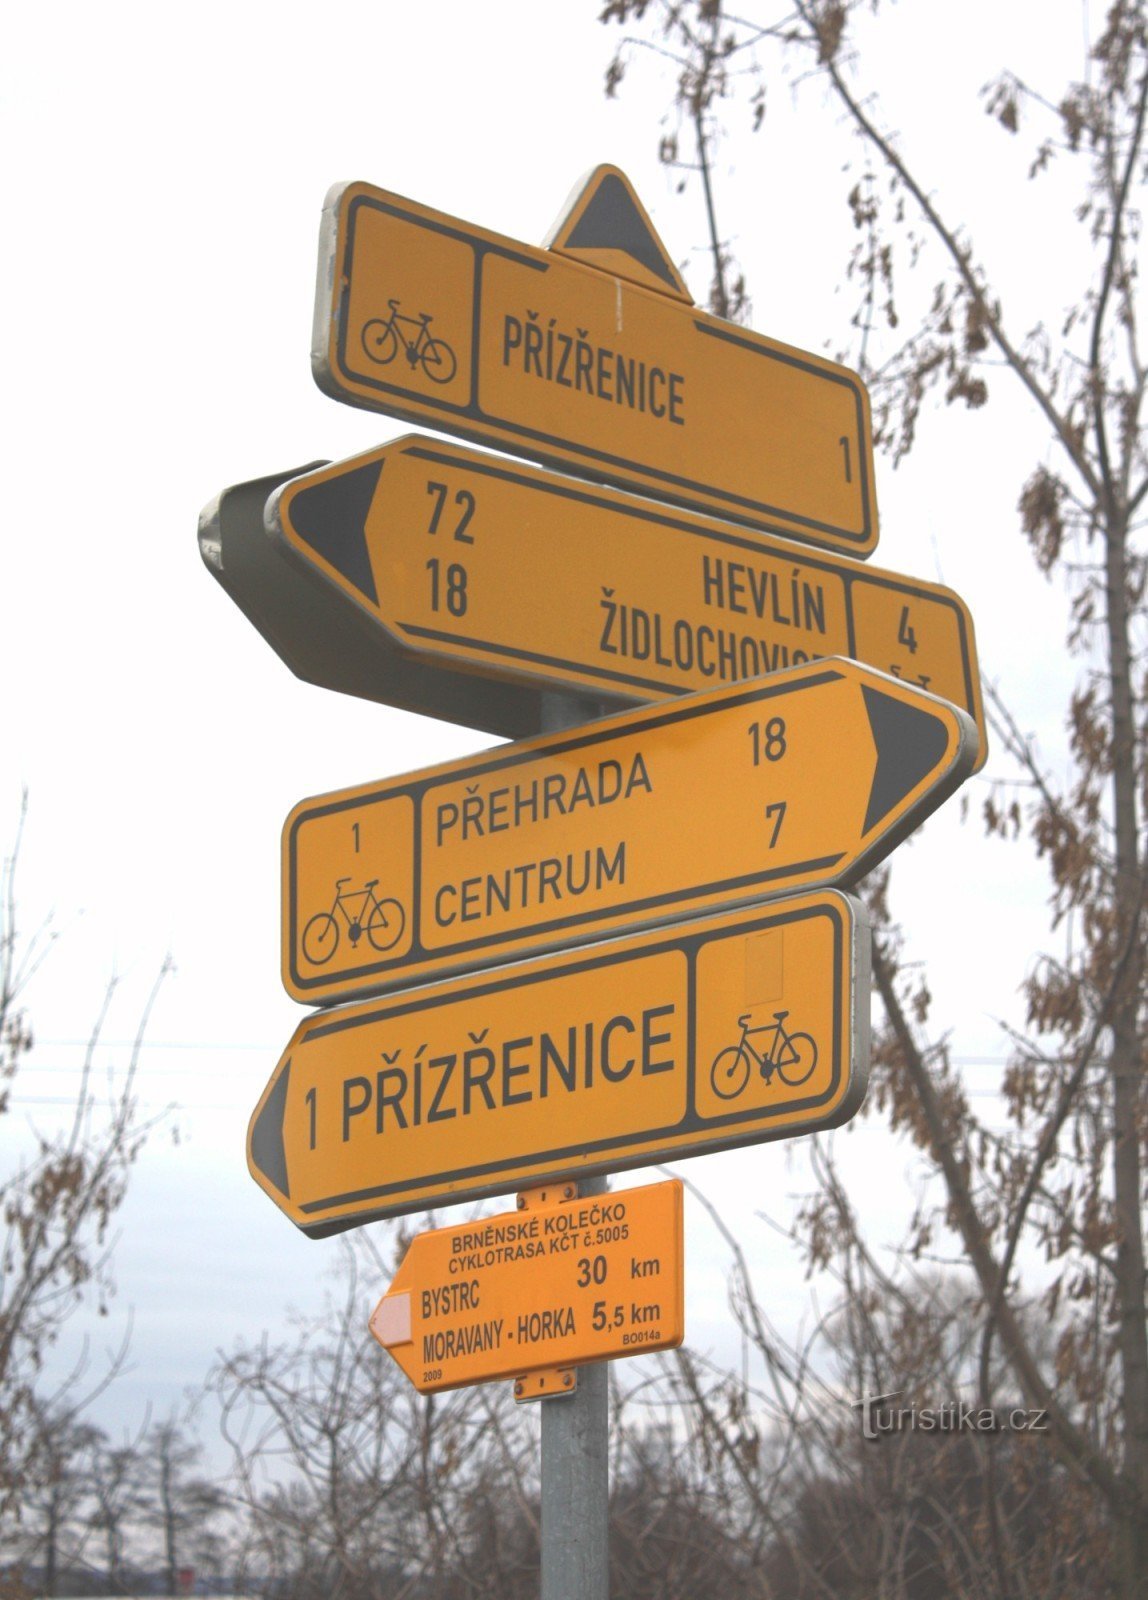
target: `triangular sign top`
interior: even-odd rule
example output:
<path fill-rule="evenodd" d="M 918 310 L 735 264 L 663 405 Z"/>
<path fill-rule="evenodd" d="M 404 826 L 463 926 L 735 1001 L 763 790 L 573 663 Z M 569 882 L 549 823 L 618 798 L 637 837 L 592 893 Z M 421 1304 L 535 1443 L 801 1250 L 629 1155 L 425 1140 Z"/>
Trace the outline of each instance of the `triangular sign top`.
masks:
<path fill-rule="evenodd" d="M 694 301 L 627 177 L 616 167 L 600 164 L 575 188 L 545 246 L 563 255 L 692 305 Z"/>

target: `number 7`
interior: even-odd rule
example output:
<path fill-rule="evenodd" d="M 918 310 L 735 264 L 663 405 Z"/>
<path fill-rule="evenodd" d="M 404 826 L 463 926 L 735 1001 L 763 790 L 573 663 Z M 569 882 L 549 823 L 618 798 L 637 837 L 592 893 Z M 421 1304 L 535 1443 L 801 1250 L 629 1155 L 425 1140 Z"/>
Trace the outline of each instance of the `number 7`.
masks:
<path fill-rule="evenodd" d="M 769 804 L 765 807 L 765 815 L 767 819 L 775 819 L 771 836 L 767 847 L 771 849 L 776 846 L 786 810 L 787 803 L 783 801 Z"/>

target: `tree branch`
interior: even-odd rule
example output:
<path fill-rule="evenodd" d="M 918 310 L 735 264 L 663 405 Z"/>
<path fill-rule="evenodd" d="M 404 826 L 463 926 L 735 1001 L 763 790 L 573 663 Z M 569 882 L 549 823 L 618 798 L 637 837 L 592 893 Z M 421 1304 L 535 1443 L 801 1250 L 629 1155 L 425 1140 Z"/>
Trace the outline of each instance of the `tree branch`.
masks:
<path fill-rule="evenodd" d="M 917 182 L 887 137 L 881 134 L 843 80 L 835 59 L 830 58 L 823 64 L 833 87 L 856 125 L 902 182 L 913 197 L 956 268 L 959 276 L 981 313 L 997 347 L 1045 416 L 1073 465 L 1095 497 L 1100 495 L 1100 486 L 1091 463 L 1080 448 L 1065 418 L 1060 414 L 1028 363 L 1006 334 L 997 309 L 988 302 L 971 264 L 971 251 L 963 249 L 931 200 Z M 818 37 L 817 24 L 811 17 L 808 0 L 793 0 L 798 12 L 814 37 Z"/>
<path fill-rule="evenodd" d="M 1148 1506 L 1144 1506 L 1069 1417 L 1043 1379 L 1008 1299 L 964 1172 L 953 1149 L 931 1075 L 925 1065 L 897 995 L 890 966 L 878 941 L 874 941 L 872 960 L 873 975 L 901 1053 L 903 1064 L 917 1095 L 930 1136 L 932 1153 L 948 1190 L 955 1224 L 987 1301 L 997 1304 L 1001 1337 L 1028 1399 L 1049 1413 L 1052 1435 L 1065 1461 L 1093 1482 L 1113 1507 L 1148 1515 Z"/>

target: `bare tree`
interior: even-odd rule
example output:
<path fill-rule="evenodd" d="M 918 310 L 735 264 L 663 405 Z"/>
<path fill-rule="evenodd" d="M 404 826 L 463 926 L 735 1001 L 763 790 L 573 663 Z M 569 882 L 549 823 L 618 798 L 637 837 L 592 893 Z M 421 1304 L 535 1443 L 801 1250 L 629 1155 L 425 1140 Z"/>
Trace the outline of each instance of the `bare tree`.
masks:
<path fill-rule="evenodd" d="M 997 1354 L 988 1380 L 998 1404 L 985 1407 L 979 1395 L 983 1303 L 973 1274 L 903 1262 L 887 1273 L 855 1235 L 830 1261 L 842 1291 L 836 1303 L 796 1346 L 775 1325 L 742 1246 L 710 1207 L 731 1253 L 730 1305 L 745 1344 L 737 1369 L 714 1365 L 684 1351 L 664 1363 L 663 1401 L 677 1407 L 714 1482 L 723 1484 L 740 1545 L 751 1554 L 763 1595 L 847 1597 L 912 1596 L 924 1600 L 984 1600 L 1034 1594 L 1083 1600 L 1106 1591 L 1111 1537 L 1103 1506 L 1048 1448 L 1048 1417 L 1023 1405 L 1004 1356 Z M 1025 1335 L 1039 1359 L 1051 1357 L 1057 1335 L 1037 1309 L 1022 1312 Z M 1066 1405 L 1080 1398 L 1066 1389 Z"/>
<path fill-rule="evenodd" d="M 94 1082 L 94 1059 L 115 984 L 110 984 L 85 1053 L 74 1103 L 62 1131 L 43 1132 L 33 1126 L 16 1169 L 0 1179 L 0 1213 L 4 1229 L 0 1257 L 0 1538 L 19 1515 L 22 1499 L 52 1453 L 42 1426 L 64 1416 L 74 1419 L 115 1374 L 116 1360 L 102 1373 L 92 1374 L 82 1350 L 67 1375 L 45 1394 L 44 1365 L 70 1313 L 90 1294 L 104 1310 L 111 1292 L 111 1224 L 125 1196 L 130 1171 L 149 1129 L 137 1116 L 134 1086 L 143 1034 L 166 964 L 145 1010 L 126 1068 L 102 1101 Z M 24 1001 L 25 990 L 49 946 L 45 930 L 25 939 L 19 927 L 15 883 L 20 835 L 0 874 L 0 1116 L 11 1116 L 10 1086 L 33 1049 L 33 1031 Z"/>
<path fill-rule="evenodd" d="M 365 1330 L 369 1311 L 391 1272 L 362 1232 L 342 1245 L 343 1294 L 312 1322 L 297 1323 L 292 1339 L 242 1347 L 220 1358 L 208 1384 L 221 1403 L 224 1434 L 234 1450 L 236 1498 L 249 1532 L 246 1561 L 303 1600 L 398 1600 L 443 1590 L 451 1575 L 466 1574 L 466 1594 L 513 1595 L 524 1576 L 536 1584 L 537 1530 L 526 1475 L 533 1442 L 523 1418 L 507 1413 L 508 1395 L 479 1389 L 421 1398 Z M 534 1535 L 533 1561 L 523 1571 L 520 1534 L 509 1532 L 521 1514 Z M 363 1286 L 364 1269 L 372 1274 L 372 1289 Z M 500 1508 L 492 1521 L 491 1500 Z"/>
<path fill-rule="evenodd" d="M 143 1472 L 138 1442 L 112 1446 L 101 1432 L 94 1440 L 89 1454 L 88 1477 L 91 1500 L 89 1519 L 92 1530 L 99 1538 L 107 1592 L 113 1595 L 126 1592 L 126 1570 L 128 1536 L 135 1523 L 142 1504 Z"/>
<path fill-rule="evenodd" d="M 1018 315 L 1007 312 L 979 246 L 903 140 L 888 128 L 870 81 L 895 44 L 897 18 L 883 0 L 806 0 L 732 8 L 717 0 L 611 0 L 601 19 L 629 29 L 607 76 L 613 94 L 639 54 L 654 49 L 675 61 L 677 133 L 661 142 L 664 158 L 696 167 L 703 186 L 712 248 L 721 257 L 711 157 L 714 139 L 748 98 L 747 128 L 760 125 L 771 80 L 818 87 L 804 114 L 830 112 L 854 162 L 846 270 L 857 291 L 850 350 L 872 388 L 876 438 L 896 462 L 908 456 L 924 420 L 943 404 L 977 410 L 1008 383 L 1044 428 L 1040 459 L 1018 464 L 1019 517 L 1039 574 L 1062 577 L 1072 598 L 1068 647 L 1084 664 L 1066 712 L 1068 776 L 1043 758 L 1002 695 L 990 693 L 997 747 L 1010 769 L 991 786 L 983 815 L 990 833 L 1028 837 L 1049 869 L 1052 948 L 1022 980 L 1027 1014 L 1000 1086 L 1012 1126 L 998 1135 L 975 1116 L 942 1034 L 928 1033 L 928 985 L 910 975 L 903 941 L 889 921 L 883 877 L 871 895 L 883 922 L 873 967 L 886 1021 L 876 1049 L 873 1104 L 930 1159 L 941 1198 L 918 1209 L 908 1247 L 912 1255 L 954 1236 L 974 1276 L 981 1306 L 979 1380 L 988 1403 L 999 1349 L 1010 1382 L 1049 1417 L 1051 1442 L 1111 1533 L 1113 1584 L 1122 1597 L 1148 1594 L 1148 1337 L 1146 1333 L 1143 1169 L 1148 1122 L 1143 1064 L 1145 945 L 1143 836 L 1146 713 L 1143 515 L 1148 475 L 1142 420 L 1146 373 L 1139 304 L 1140 213 L 1148 87 L 1148 14 L 1143 0 L 1111 0 L 1103 14 L 1080 13 L 1093 32 L 1077 80 L 1051 92 L 1008 70 L 985 89 L 982 105 L 1008 139 L 1030 140 L 1029 182 L 1060 176 L 1047 201 L 1069 196 L 1058 224 L 1040 242 L 1048 257 L 1066 240 L 1087 245 L 1088 261 L 1073 300 L 1053 317 L 1041 311 L 1039 280 Z M 832 1180 L 805 1212 L 805 1243 L 816 1263 L 831 1264 L 861 1247 L 856 1218 Z M 1017 1266 L 1027 1241 L 1055 1263 L 1042 1311 L 1057 1333 L 1053 1350 L 1038 1350 Z M 936 21 L 936 38 L 965 23 L 957 6 Z M 943 51 L 913 72 L 943 71 Z"/>
<path fill-rule="evenodd" d="M 22 1488 L 23 1524 L 18 1548 L 23 1562 L 38 1575 L 38 1591 L 49 1598 L 59 1594 L 61 1574 L 73 1573 L 82 1564 L 86 1529 L 83 1513 L 88 1493 L 86 1457 L 96 1437 L 96 1429 L 79 1422 L 70 1411 L 39 1407 L 30 1441 L 31 1467 Z"/>
<path fill-rule="evenodd" d="M 139 1463 L 141 1488 L 138 1501 L 141 1522 L 158 1534 L 160 1561 L 167 1595 L 174 1596 L 182 1592 L 180 1573 L 200 1565 L 217 1572 L 222 1560 L 222 1543 L 215 1526 L 228 1504 L 228 1496 L 220 1486 L 197 1472 L 203 1454 L 201 1445 L 188 1435 L 185 1424 L 174 1415 L 150 1429 L 140 1453 Z"/>

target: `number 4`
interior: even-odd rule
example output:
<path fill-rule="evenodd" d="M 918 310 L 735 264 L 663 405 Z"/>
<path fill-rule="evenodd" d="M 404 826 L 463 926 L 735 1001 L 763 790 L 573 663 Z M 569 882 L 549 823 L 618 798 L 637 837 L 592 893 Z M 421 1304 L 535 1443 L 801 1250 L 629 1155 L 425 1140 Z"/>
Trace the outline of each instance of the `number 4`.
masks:
<path fill-rule="evenodd" d="M 898 633 L 898 642 L 907 647 L 911 654 L 915 654 L 917 649 L 917 637 L 915 631 L 910 623 L 910 611 L 907 605 L 902 608 Z"/>

